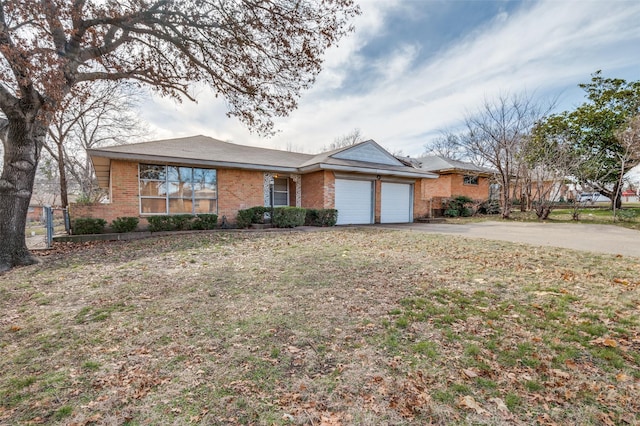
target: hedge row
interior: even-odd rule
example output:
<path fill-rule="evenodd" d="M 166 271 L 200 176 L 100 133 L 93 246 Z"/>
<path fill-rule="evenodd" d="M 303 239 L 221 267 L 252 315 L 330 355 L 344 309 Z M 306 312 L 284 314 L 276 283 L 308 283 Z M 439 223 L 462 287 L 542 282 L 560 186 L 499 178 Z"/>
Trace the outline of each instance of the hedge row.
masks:
<path fill-rule="evenodd" d="M 199 230 L 214 229 L 217 224 L 217 214 L 200 214 L 198 215 L 173 215 L 151 216 L 147 218 L 149 225 L 149 231 L 153 232 L 164 231 L 187 230 Z M 99 234 L 104 232 L 107 223 L 104 219 L 96 218 L 79 218 L 72 221 L 72 233 L 76 235 L 91 234 Z M 113 232 L 120 233 L 131 232 L 137 229 L 139 222 L 138 217 L 118 217 L 111 222 L 110 227 Z"/>
<path fill-rule="evenodd" d="M 214 229 L 217 224 L 217 214 L 199 214 L 197 215 L 183 214 L 181 215 L 169 215 L 149 216 L 147 219 L 149 226 L 148 230 L 152 232 L 167 231 L 196 230 L 203 230 Z"/>
<path fill-rule="evenodd" d="M 274 227 L 283 228 L 288 228 L 305 225 L 310 226 L 334 226 L 337 221 L 337 209 L 307 209 L 295 207 L 277 207 L 272 209 L 268 207 L 257 206 L 251 208 L 238 211 L 236 219 L 236 223 L 239 228 L 246 228 L 253 224 L 263 224 L 269 220 Z"/>
<path fill-rule="evenodd" d="M 336 225 L 338 213 L 336 209 L 306 209 L 294 207 L 277 207 L 272 209 L 268 207 L 257 206 L 251 208 L 238 211 L 236 222 L 237 227 L 246 228 L 253 224 L 261 224 L 270 221 L 273 226 L 280 228 L 291 228 L 304 225 L 325 227 Z M 217 225 L 217 214 L 206 214 L 192 215 L 184 214 L 182 215 L 166 215 L 150 216 L 146 218 L 149 224 L 148 230 L 152 232 L 190 230 L 203 230 L 214 229 Z M 94 218 L 79 218 L 72 221 L 72 231 L 74 235 L 89 234 L 99 234 L 104 232 L 107 223 L 104 219 Z M 111 222 L 110 227 L 112 231 L 119 233 L 131 232 L 137 229 L 139 222 L 138 217 L 119 217 Z"/>

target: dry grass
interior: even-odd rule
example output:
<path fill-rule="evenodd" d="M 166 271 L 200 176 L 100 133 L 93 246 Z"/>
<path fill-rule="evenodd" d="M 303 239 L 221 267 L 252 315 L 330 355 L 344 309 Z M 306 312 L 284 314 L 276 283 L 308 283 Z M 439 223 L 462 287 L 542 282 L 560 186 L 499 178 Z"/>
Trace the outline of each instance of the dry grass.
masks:
<path fill-rule="evenodd" d="M 60 253 L 45 257 L 40 265 L 17 269 L 0 277 L 0 424 L 296 424 L 319 425 L 362 424 L 637 424 L 640 410 L 640 263 L 635 259 L 452 237 L 393 231 L 352 229 L 303 233 L 203 233 L 136 241 L 60 247 Z"/>

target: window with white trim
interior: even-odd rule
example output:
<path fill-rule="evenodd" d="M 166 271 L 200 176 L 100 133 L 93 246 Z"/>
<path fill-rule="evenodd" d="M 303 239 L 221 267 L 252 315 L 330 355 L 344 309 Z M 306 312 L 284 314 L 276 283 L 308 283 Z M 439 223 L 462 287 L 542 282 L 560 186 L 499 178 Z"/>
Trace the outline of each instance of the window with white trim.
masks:
<path fill-rule="evenodd" d="M 285 206 L 289 206 L 289 180 L 286 176 L 285 178 L 274 178 L 273 189 L 273 206 L 276 207 Z"/>
<path fill-rule="evenodd" d="M 217 174 L 215 169 L 210 169 L 174 166 L 146 164 L 139 164 L 140 210 L 141 214 L 184 214 L 217 213 Z"/>

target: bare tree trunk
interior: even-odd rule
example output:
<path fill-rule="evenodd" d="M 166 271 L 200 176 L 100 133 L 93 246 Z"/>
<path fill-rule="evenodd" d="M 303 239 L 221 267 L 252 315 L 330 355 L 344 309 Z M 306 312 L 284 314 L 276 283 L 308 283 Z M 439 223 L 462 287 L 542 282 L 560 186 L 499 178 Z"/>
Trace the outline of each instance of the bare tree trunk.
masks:
<path fill-rule="evenodd" d="M 17 117 L 0 120 L 0 135 L 4 148 L 4 166 L 0 179 L 0 272 L 8 270 L 13 267 L 37 263 L 37 259 L 33 257 L 27 248 L 25 235 L 26 219 L 30 202 L 39 156 L 39 152 L 47 129 L 16 113 Z"/>
<path fill-rule="evenodd" d="M 512 182 L 503 180 L 502 185 L 502 194 L 503 204 L 501 214 L 502 219 L 509 219 L 512 207 L 512 200 L 510 194 L 510 189 L 509 187 Z"/>
<path fill-rule="evenodd" d="M 63 208 L 68 208 L 68 186 L 67 182 L 65 166 L 67 162 L 65 156 L 64 148 L 62 142 L 56 142 L 57 147 L 58 151 L 58 158 L 59 180 L 61 200 L 61 204 Z"/>

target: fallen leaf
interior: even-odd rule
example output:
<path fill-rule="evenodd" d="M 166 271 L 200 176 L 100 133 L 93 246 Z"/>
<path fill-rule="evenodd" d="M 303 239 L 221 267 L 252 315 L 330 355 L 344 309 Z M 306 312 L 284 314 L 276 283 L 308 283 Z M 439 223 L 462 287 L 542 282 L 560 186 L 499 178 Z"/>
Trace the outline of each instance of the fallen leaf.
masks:
<path fill-rule="evenodd" d="M 630 376 L 627 375 L 623 373 L 620 373 L 616 375 L 616 380 L 619 382 L 626 382 L 630 380 L 631 379 Z"/>
<path fill-rule="evenodd" d="M 566 361 L 565 359 L 565 364 L 568 368 L 572 369 L 576 369 L 577 367 L 577 365 L 574 360 L 568 359 Z"/>
<path fill-rule="evenodd" d="M 462 397 L 458 400 L 458 407 L 466 409 L 470 409 L 474 410 L 478 414 L 488 414 L 488 411 L 481 407 L 475 400 L 472 396 L 467 395 Z"/>
<path fill-rule="evenodd" d="M 617 341 L 613 339 L 609 338 L 604 338 L 600 337 L 590 341 L 591 344 L 596 345 L 600 345 L 610 347 L 617 347 L 618 345 Z"/>
<path fill-rule="evenodd" d="M 464 374 L 465 375 L 469 378 L 474 378 L 478 377 L 478 374 L 472 370 L 470 369 L 464 369 L 462 370 Z"/>
<path fill-rule="evenodd" d="M 294 346 L 289 346 L 288 349 L 289 352 L 293 354 L 301 352 L 301 349 Z"/>

